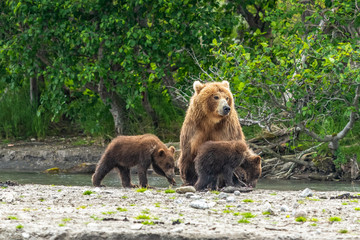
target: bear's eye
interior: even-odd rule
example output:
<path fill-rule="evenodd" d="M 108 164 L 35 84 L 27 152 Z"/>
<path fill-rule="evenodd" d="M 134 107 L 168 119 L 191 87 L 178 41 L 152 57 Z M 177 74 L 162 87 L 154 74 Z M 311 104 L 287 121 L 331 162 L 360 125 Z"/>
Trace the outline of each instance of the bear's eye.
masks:
<path fill-rule="evenodd" d="M 214 99 L 217 100 L 220 98 L 218 96 L 214 96 Z"/>
<path fill-rule="evenodd" d="M 226 97 L 226 101 L 230 100 L 229 99 L 229 97 Z"/>

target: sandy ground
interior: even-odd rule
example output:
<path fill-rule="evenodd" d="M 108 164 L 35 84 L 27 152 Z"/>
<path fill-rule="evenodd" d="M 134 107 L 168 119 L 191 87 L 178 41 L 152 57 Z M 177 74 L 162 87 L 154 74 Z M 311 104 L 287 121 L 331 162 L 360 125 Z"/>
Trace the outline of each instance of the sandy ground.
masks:
<path fill-rule="evenodd" d="M 353 199 L 329 199 L 347 192 L 320 192 L 314 191 L 311 197 L 301 197 L 302 191 L 279 191 L 257 190 L 247 193 L 200 192 L 182 194 L 165 192 L 166 189 L 152 189 L 142 192 L 136 189 L 55 186 L 51 185 L 22 185 L 18 186 L 1 187 L 0 192 L 0 239 L 360 239 L 360 198 L 360 193 L 352 192 Z M 205 209 L 193 208 L 197 204 Z"/>

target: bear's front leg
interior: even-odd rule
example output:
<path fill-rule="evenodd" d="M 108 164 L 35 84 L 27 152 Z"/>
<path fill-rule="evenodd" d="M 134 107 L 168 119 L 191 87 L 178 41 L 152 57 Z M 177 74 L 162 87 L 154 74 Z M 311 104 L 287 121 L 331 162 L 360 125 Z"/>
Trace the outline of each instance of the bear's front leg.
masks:
<path fill-rule="evenodd" d="M 225 165 L 223 168 L 223 175 L 225 186 L 234 186 L 233 179 L 233 174 L 234 168 L 233 168 L 230 166 L 229 165 Z"/>
<path fill-rule="evenodd" d="M 140 166 L 138 166 L 138 170 L 139 184 L 140 187 L 145 188 L 150 187 L 148 186 L 147 173 L 147 168 Z"/>
<path fill-rule="evenodd" d="M 118 171 L 119 169 L 119 174 L 122 182 L 122 186 L 125 188 L 133 188 L 137 187 L 137 186 L 131 183 L 130 168 L 125 167 L 121 166 L 117 166 Z"/>

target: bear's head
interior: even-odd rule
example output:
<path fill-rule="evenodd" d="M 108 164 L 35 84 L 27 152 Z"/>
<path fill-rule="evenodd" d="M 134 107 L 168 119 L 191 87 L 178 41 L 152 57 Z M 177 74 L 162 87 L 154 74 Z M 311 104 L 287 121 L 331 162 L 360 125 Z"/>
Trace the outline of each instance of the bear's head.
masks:
<path fill-rule="evenodd" d="M 170 184 L 175 185 L 176 183 L 174 178 L 175 176 L 175 162 L 174 158 L 175 148 L 172 146 L 168 148 L 163 148 L 155 149 L 155 150 L 152 155 L 152 166 L 154 171 L 158 174 L 162 176 L 165 176 Z"/>
<path fill-rule="evenodd" d="M 229 83 L 228 81 L 218 82 L 211 82 L 203 84 L 198 81 L 194 81 L 193 87 L 195 92 L 193 98 L 193 102 L 196 106 L 197 110 L 201 110 L 204 115 L 214 122 L 219 122 L 225 117 L 226 117 L 230 114 L 234 107 L 232 94 L 230 90 Z"/>
<path fill-rule="evenodd" d="M 255 188 L 258 180 L 260 176 L 262 171 L 261 162 L 261 157 L 255 154 L 249 154 L 245 159 L 242 165 L 241 164 L 241 168 L 243 168 L 245 173 L 246 173 L 244 177 L 245 179 L 245 183 L 250 187 L 251 187 Z"/>

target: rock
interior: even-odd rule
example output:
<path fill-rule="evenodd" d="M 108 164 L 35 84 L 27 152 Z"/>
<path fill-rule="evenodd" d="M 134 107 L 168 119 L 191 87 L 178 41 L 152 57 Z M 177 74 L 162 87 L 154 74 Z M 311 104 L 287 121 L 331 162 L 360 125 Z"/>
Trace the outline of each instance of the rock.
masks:
<path fill-rule="evenodd" d="M 175 228 L 169 231 L 172 233 L 178 233 L 183 232 L 184 228 L 182 227 L 179 227 Z"/>
<path fill-rule="evenodd" d="M 141 230 L 143 226 L 143 224 L 139 223 L 131 225 L 130 229 L 133 230 Z"/>
<path fill-rule="evenodd" d="M 194 199 L 194 200 L 202 198 L 201 197 L 201 196 L 194 194 L 191 196 L 190 195 L 190 199 Z"/>
<path fill-rule="evenodd" d="M 24 232 L 21 234 L 24 239 L 28 239 L 30 236 L 30 234 L 26 232 Z"/>
<path fill-rule="evenodd" d="M 295 218 L 300 217 L 307 217 L 308 214 L 307 213 L 305 210 L 302 210 L 298 209 L 300 210 L 295 210 L 293 213 L 293 215 Z"/>
<path fill-rule="evenodd" d="M 308 197 L 312 197 L 313 195 L 313 193 L 311 189 L 307 188 L 305 189 L 301 192 L 300 197 L 304 197 L 302 198 Z"/>
<path fill-rule="evenodd" d="M 186 192 L 188 193 L 185 193 L 185 197 L 188 198 L 192 198 L 190 197 L 194 196 L 194 193 L 190 192 Z"/>
<path fill-rule="evenodd" d="M 207 203 L 204 199 L 198 199 L 200 200 L 196 200 L 190 203 L 190 207 L 198 209 L 208 209 L 215 206 L 216 203 L 214 202 Z"/>
<path fill-rule="evenodd" d="M 287 205 L 283 205 L 280 207 L 280 211 L 283 212 L 288 212 L 289 211 L 289 207 Z"/>
<path fill-rule="evenodd" d="M 13 194 L 8 192 L 9 193 L 6 193 L 2 194 L 1 199 L 2 201 L 8 203 L 12 203 L 15 199 L 14 195 Z"/>
<path fill-rule="evenodd" d="M 236 190 L 235 192 L 234 190 L 234 195 L 236 196 L 240 196 L 240 191 Z"/>
<path fill-rule="evenodd" d="M 182 186 L 184 187 L 180 187 L 176 189 L 176 193 L 183 194 L 188 192 L 192 192 L 192 193 L 196 192 L 196 189 L 192 186 Z"/>
<path fill-rule="evenodd" d="M 227 193 L 221 192 L 218 196 L 219 199 L 226 199 L 228 195 Z"/>
<path fill-rule="evenodd" d="M 234 196 L 230 196 L 226 198 L 226 202 L 230 203 L 234 203 L 236 200 Z"/>
<path fill-rule="evenodd" d="M 224 187 L 224 188 L 220 190 L 226 193 L 232 193 L 237 190 L 238 190 L 238 188 L 233 186 L 226 186 L 228 187 Z"/>

